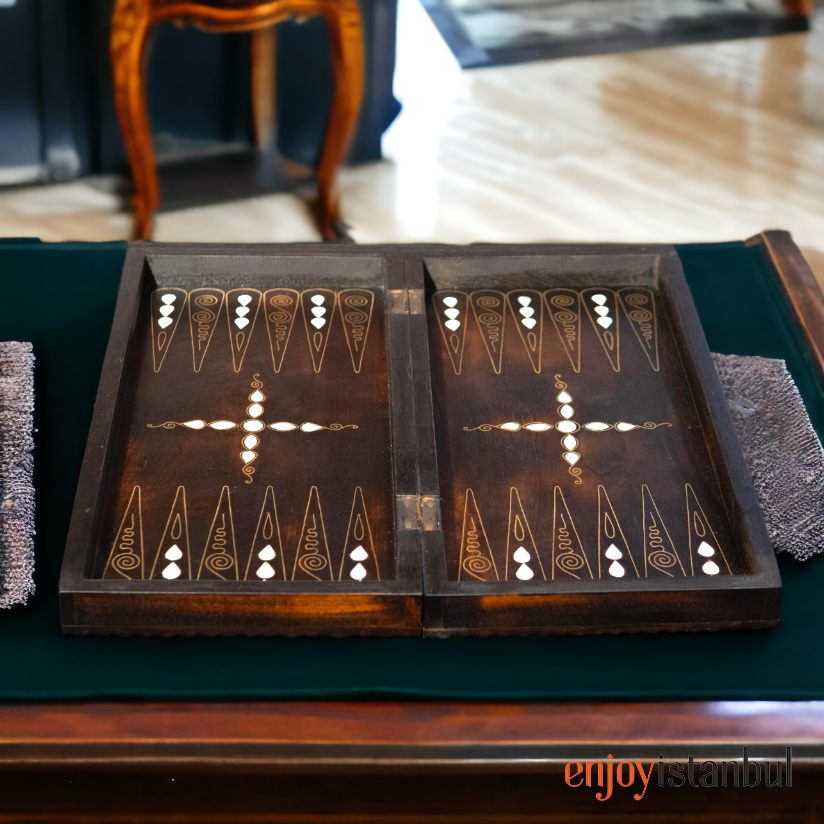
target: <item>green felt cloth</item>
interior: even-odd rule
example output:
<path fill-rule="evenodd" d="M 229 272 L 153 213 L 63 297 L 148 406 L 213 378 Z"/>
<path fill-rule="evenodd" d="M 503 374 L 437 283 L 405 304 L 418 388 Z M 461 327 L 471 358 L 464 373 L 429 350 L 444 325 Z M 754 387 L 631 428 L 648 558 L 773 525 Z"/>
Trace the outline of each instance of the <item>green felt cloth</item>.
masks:
<path fill-rule="evenodd" d="M 824 639 L 824 611 L 819 607 L 824 586 L 824 558 L 801 563 L 781 558 L 784 593 L 781 627 L 769 631 L 684 634 L 492 639 L 311 639 L 63 637 L 60 628 L 57 587 L 67 528 L 115 302 L 125 244 L 41 244 L 34 242 L 0 242 L 0 340 L 32 340 L 37 358 L 36 383 L 37 592 L 28 605 L 0 613 L 0 699 L 26 699 L 124 697 L 167 699 L 414 697 L 506 699 L 824 699 L 824 664 L 818 652 Z M 824 399 L 787 319 L 760 251 L 734 243 L 683 247 L 679 250 L 711 348 L 717 352 L 785 358 L 820 433 L 824 431 Z"/>

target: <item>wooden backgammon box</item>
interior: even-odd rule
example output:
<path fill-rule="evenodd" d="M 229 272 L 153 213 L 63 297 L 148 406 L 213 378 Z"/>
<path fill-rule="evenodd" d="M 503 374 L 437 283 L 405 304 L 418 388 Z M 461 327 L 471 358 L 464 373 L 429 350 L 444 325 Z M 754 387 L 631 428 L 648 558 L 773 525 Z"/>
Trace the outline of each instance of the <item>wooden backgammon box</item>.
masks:
<path fill-rule="evenodd" d="M 139 243 L 128 252 L 60 579 L 63 630 L 77 634 L 340 635 L 489 635 L 767 628 L 779 622 L 781 585 L 775 558 L 676 252 L 669 247 L 589 246 L 194 246 Z"/>

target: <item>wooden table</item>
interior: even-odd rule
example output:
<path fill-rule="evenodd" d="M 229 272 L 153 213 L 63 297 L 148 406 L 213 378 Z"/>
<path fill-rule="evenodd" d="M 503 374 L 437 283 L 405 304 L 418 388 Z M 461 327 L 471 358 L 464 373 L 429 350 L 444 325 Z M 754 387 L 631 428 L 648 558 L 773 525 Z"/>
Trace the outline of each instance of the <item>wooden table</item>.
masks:
<path fill-rule="evenodd" d="M 153 28 L 164 22 L 190 23 L 204 30 L 216 32 L 254 31 L 252 62 L 255 132 L 258 149 L 270 141 L 275 112 L 271 109 L 274 92 L 274 25 L 286 19 L 319 16 L 326 21 L 335 83 L 331 110 L 317 170 L 318 196 L 314 208 L 317 227 L 324 240 L 342 240 L 336 188 L 337 170 L 344 160 L 352 139 L 362 99 L 365 56 L 361 15 L 357 0 L 228 0 L 116 0 L 112 18 L 110 38 L 115 104 L 135 188 L 136 236 L 141 239 L 151 238 L 153 216 L 160 203 L 159 186 L 150 129 L 145 87 L 148 36 Z"/>
<path fill-rule="evenodd" d="M 164 822 L 173 821 L 245 822 L 530 821 L 587 821 L 592 816 L 625 822 L 627 815 L 677 821 L 817 821 L 814 810 L 820 810 L 824 748 L 824 703 L 817 703 L 507 704 L 326 702 L 320 703 L 148 704 L 61 704 L 0 708 L 0 821 Z M 678 761 L 740 759 L 745 743 L 752 757 L 762 752 L 782 759 L 786 743 L 793 743 L 792 788 L 659 788 L 654 777 L 643 799 L 634 801 L 631 790 L 618 788 L 604 803 L 595 799 L 596 788 L 571 788 L 564 783 L 564 765 L 571 760 L 622 758 L 649 764 L 662 755 Z"/>
<path fill-rule="evenodd" d="M 375 822 L 564 821 L 613 820 L 748 822 L 816 822 L 824 816 L 824 702 L 758 702 L 699 703 L 503 704 L 416 702 L 208 703 L 95 703 L 0 705 L 0 821 L 85 822 Z M 792 787 L 716 788 L 659 786 L 653 777 L 642 800 L 632 798 L 640 784 L 598 801 L 595 787 L 568 787 L 563 769 L 569 761 L 624 759 L 650 765 L 662 755 L 669 760 L 739 760 L 746 744 L 751 758 L 784 758 L 785 745 L 792 745 Z M 762 245 L 789 311 L 793 314 L 819 376 L 824 381 L 824 298 L 806 262 L 786 232 L 767 232 L 747 242 Z"/>

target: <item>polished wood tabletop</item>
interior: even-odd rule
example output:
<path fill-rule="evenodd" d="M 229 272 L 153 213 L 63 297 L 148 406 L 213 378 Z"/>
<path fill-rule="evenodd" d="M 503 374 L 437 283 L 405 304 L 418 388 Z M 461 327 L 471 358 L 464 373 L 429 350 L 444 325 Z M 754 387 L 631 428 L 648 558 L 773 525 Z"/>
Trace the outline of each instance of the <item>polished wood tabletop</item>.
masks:
<path fill-rule="evenodd" d="M 511 822 L 625 820 L 628 813 L 643 820 L 692 821 L 817 821 L 824 754 L 824 702 L 747 702 L 596 704 L 479 704 L 428 702 L 254 702 L 235 704 L 64 704 L 0 707 L 0 821 L 384 822 L 388 821 Z M 786 746 L 792 745 L 792 787 L 672 787 L 650 780 L 639 801 L 633 798 L 643 787 L 618 787 L 601 803 L 596 788 L 568 786 L 565 770 L 567 762 L 626 760 L 648 771 L 662 758 L 669 762 L 741 760 L 744 745 L 751 759 L 786 759 Z"/>

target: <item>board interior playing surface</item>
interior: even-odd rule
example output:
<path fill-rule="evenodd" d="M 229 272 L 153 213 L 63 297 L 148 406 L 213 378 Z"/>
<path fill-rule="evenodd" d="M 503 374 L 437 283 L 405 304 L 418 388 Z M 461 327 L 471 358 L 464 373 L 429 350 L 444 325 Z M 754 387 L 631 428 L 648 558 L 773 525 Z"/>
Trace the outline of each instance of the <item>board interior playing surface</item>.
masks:
<path fill-rule="evenodd" d="M 118 428 L 117 469 L 108 488 L 99 552 L 91 574 L 119 579 L 298 581 L 378 580 L 394 577 L 389 419 L 383 291 L 376 280 L 381 268 L 373 261 L 373 281 L 351 288 L 331 277 L 313 287 L 281 277 L 276 287 L 266 277 L 210 277 L 208 286 L 194 285 L 189 277 L 169 278 L 143 296 L 135 334 L 134 392 Z"/>
<path fill-rule="evenodd" d="M 428 298 L 429 333 L 445 542 L 450 580 L 527 581 L 693 577 L 742 574 L 748 566 L 734 544 L 695 405 L 692 400 L 665 307 L 650 285 L 629 286 L 607 281 L 595 287 L 509 288 L 499 282 L 483 289 L 437 289 Z"/>

